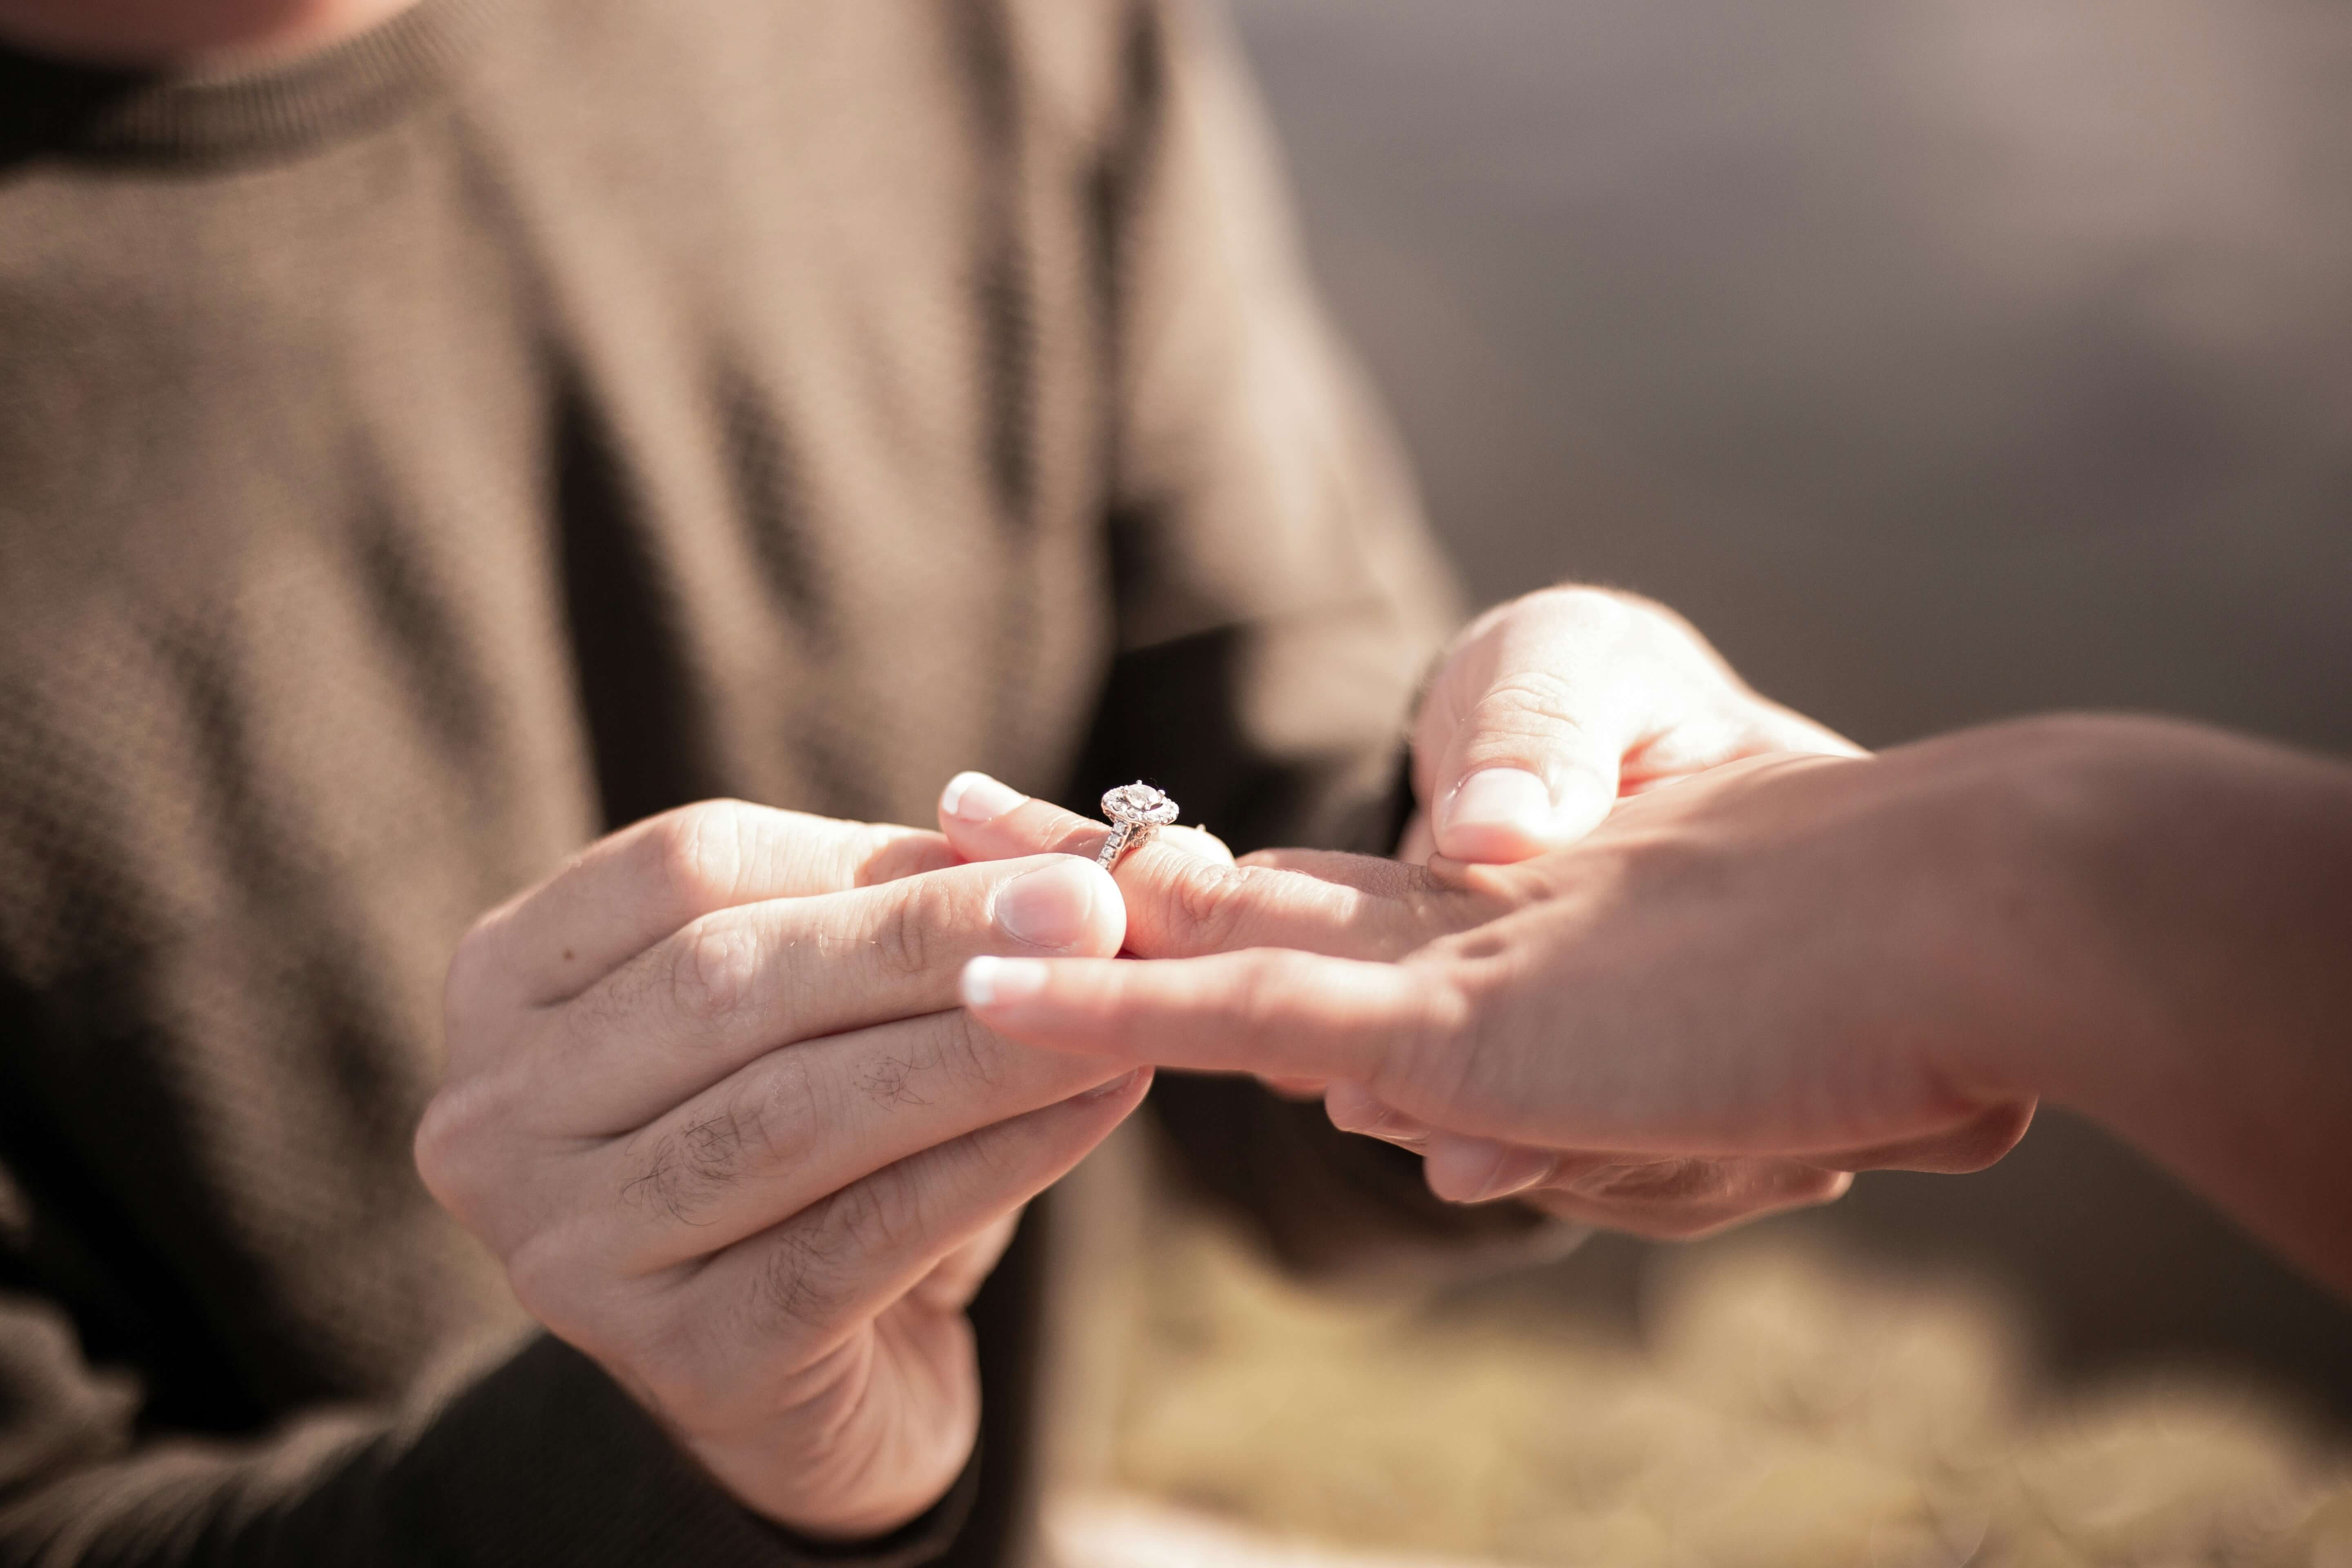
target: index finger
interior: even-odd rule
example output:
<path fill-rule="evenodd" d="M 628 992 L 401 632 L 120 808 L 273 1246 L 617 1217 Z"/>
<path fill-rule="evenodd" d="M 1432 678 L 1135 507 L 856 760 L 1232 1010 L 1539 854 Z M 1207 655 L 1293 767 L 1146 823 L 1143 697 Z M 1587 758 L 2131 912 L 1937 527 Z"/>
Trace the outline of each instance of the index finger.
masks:
<path fill-rule="evenodd" d="M 597 841 L 554 875 L 483 918 L 462 951 L 453 985 L 476 976 L 513 992 L 525 1005 L 546 1005 L 578 994 L 632 957 L 704 915 L 770 900 L 836 893 L 960 863 L 941 836 L 910 827 L 843 821 L 727 799 L 691 805 L 646 819 Z"/>
<path fill-rule="evenodd" d="M 1445 1054 L 1465 1027 L 1468 1005 L 1457 989 L 1432 967 L 1355 961 L 1287 950 L 1256 949 L 1186 960 L 1139 963 L 1084 959 L 974 958 L 964 966 L 960 990 L 965 1007 L 1007 1037 L 1046 1049 L 1185 1069 L 1345 1080 L 1389 1092 L 1414 1077 L 1414 1064 Z"/>
<path fill-rule="evenodd" d="M 1360 959 L 1398 958 L 1437 937 L 1487 919 L 1501 907 L 1490 893 L 1444 883 L 1423 868 L 1374 857 L 1298 851 L 1253 857 L 1239 865 L 1208 857 L 1171 835 L 1155 835 L 1124 855 L 1113 871 L 1128 906 L 1127 950 L 1152 959 L 1191 957 L 1255 947 L 1281 947 Z M 951 782 L 941 799 L 940 820 L 949 842 L 958 853 L 975 860 L 1055 852 L 1094 857 L 1109 834 L 1105 825 L 1021 794 L 984 774 L 964 773 Z"/>

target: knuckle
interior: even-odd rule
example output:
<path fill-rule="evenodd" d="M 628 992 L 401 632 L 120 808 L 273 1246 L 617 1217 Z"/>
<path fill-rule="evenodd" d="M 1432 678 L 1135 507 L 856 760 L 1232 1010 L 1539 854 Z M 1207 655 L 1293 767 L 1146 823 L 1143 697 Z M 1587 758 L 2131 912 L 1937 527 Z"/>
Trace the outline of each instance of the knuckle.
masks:
<path fill-rule="evenodd" d="M 754 1276 L 752 1308 L 757 1328 L 765 1332 L 787 1331 L 821 1332 L 835 1325 L 845 1294 L 838 1240 L 831 1234 L 827 1215 L 820 1215 L 795 1224 L 777 1235 L 773 1247 Z"/>
<path fill-rule="evenodd" d="M 787 1047 L 764 1058 L 747 1094 L 750 1124 L 756 1130 L 759 1153 L 765 1163 L 785 1163 L 799 1158 L 827 1121 L 820 1082 L 804 1052 Z"/>
<path fill-rule="evenodd" d="M 813 1076 L 797 1054 L 786 1049 L 765 1061 L 752 1079 L 739 1086 L 724 1101 L 649 1138 L 632 1150 L 631 1174 L 620 1188 L 624 1203 L 659 1210 L 679 1224 L 698 1225 L 710 1201 L 749 1178 L 800 1157 L 821 1119 Z"/>
<path fill-rule="evenodd" d="M 1483 731 L 1526 731 L 1540 723 L 1545 729 L 1562 724 L 1577 724 L 1577 686 L 1564 672 L 1545 668 L 1519 668 L 1502 675 L 1483 693 L 1473 710 L 1472 722 Z"/>
<path fill-rule="evenodd" d="M 907 978 L 926 973 L 940 958 L 946 945 L 942 937 L 956 925 L 961 914 L 956 890 L 944 879 L 924 877 L 906 881 L 874 928 L 870 941 L 875 961 L 887 973 Z"/>
<path fill-rule="evenodd" d="M 1006 1072 L 1005 1044 L 1002 1037 L 961 1008 L 941 1016 L 942 1028 L 939 1047 L 939 1060 L 954 1080 L 991 1087 L 1003 1082 Z"/>
<path fill-rule="evenodd" d="M 1230 867 L 1187 857 L 1177 862 L 1169 876 L 1166 889 L 1168 902 L 1181 925 L 1188 942 L 1196 942 L 1204 950 L 1215 951 L 1230 946 L 1246 919 L 1248 896 L 1254 885 L 1279 873 L 1255 867 Z"/>
<path fill-rule="evenodd" d="M 1245 1037 L 1258 1037 L 1279 1028 L 1284 1000 L 1290 990 L 1284 974 L 1288 967 L 1286 955 L 1274 952 L 1252 952 L 1235 973 L 1229 1001 L 1233 1023 Z"/>
<path fill-rule="evenodd" d="M 755 1309 L 762 1329 L 821 1332 L 835 1328 L 857 1299 L 861 1281 L 889 1268 L 889 1260 L 920 1246 L 926 1229 L 917 1180 L 901 1169 L 887 1169 L 832 1194 L 782 1233 L 756 1275 Z"/>
<path fill-rule="evenodd" d="M 452 955 L 443 986 L 443 1010 L 452 1041 L 469 1032 L 476 1016 L 488 1009 L 498 989 L 497 982 L 501 972 L 498 938 L 504 926 L 503 910 L 488 913 L 477 920 L 461 939 Z"/>
<path fill-rule="evenodd" d="M 826 1223 L 836 1234 L 836 1256 L 852 1258 L 895 1252 L 913 1240 L 919 1229 L 908 1178 L 898 1172 L 887 1172 L 844 1190 L 827 1205 Z"/>
<path fill-rule="evenodd" d="M 1405 967 L 1419 975 L 1409 1005 L 1400 1010 L 1386 1056 L 1387 1070 L 1370 1087 L 1409 1085 L 1448 1105 L 1487 1097 L 1478 1093 L 1486 1065 L 1485 1011 L 1463 978 L 1431 964 L 1408 963 Z"/>
<path fill-rule="evenodd" d="M 499 1124 L 503 1118 L 499 1099 L 489 1080 L 478 1079 L 445 1086 L 427 1104 L 413 1140 L 413 1157 L 421 1179 L 436 1202 L 462 1220 L 472 1220 L 482 1196 L 488 1152 L 500 1145 Z"/>
<path fill-rule="evenodd" d="M 431 1195 L 445 1207 L 457 1212 L 462 1202 L 464 1153 L 463 1112 L 446 1089 L 430 1100 L 415 1131 L 412 1146 L 413 1159 L 421 1178 Z"/>
<path fill-rule="evenodd" d="M 710 800 L 678 808 L 656 818 L 650 836 L 657 873 L 663 882 L 692 908 L 718 907 L 732 902 L 750 866 L 752 832 L 750 817 L 755 808 L 737 800 Z"/>
<path fill-rule="evenodd" d="M 720 917 L 708 917 L 692 924 L 674 939 L 666 978 L 668 996 L 679 1017 L 706 1026 L 723 1023 L 751 1005 L 758 992 L 761 952 L 756 931 L 740 921 Z"/>
<path fill-rule="evenodd" d="M 537 1321 L 562 1336 L 578 1342 L 590 1337 L 590 1304 L 594 1296 L 591 1269 L 561 1231 L 549 1231 L 528 1238 L 515 1247 L 504 1261 L 509 1287 L 518 1303 Z"/>

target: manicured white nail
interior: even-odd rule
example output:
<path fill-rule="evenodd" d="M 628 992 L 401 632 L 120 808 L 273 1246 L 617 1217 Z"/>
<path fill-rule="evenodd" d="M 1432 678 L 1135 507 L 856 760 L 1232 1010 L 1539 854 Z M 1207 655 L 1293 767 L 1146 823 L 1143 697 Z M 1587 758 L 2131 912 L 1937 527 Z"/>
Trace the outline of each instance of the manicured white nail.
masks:
<path fill-rule="evenodd" d="M 1049 973 L 1043 961 L 983 955 L 969 960 L 960 978 L 960 994 L 964 1006 L 980 1008 L 1022 1002 L 1036 995 L 1045 985 Z"/>
<path fill-rule="evenodd" d="M 1027 797 L 982 772 L 966 771 L 951 779 L 941 795 L 940 808 L 944 815 L 972 825 L 984 825 L 1025 803 Z"/>
<path fill-rule="evenodd" d="M 1530 771 L 1511 767 L 1494 767 L 1471 773 L 1441 805 L 1435 827 L 1440 839 L 1449 839 L 1464 829 L 1509 832 L 1538 845 L 1549 838 L 1557 810 L 1545 780 Z"/>

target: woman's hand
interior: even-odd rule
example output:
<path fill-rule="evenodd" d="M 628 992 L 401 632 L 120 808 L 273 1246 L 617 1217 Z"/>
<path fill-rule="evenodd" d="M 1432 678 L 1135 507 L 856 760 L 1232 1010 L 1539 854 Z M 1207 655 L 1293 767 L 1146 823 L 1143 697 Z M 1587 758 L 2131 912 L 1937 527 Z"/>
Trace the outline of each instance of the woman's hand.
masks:
<path fill-rule="evenodd" d="M 1663 605 L 1634 595 L 1592 587 L 1561 587 L 1528 595 L 1486 612 L 1456 638 L 1423 693 L 1412 727 L 1413 783 L 1420 809 L 1406 835 L 1402 858 L 1421 864 L 1436 852 L 1464 863 L 1514 863 L 1572 843 L 1604 821 L 1621 797 L 1647 792 L 1724 763 L 1776 752 L 1859 755 L 1853 742 L 1751 690 L 1694 627 Z"/>
<path fill-rule="evenodd" d="M 1627 805 L 1582 843 L 1511 866 L 1404 868 L 1345 857 L 1276 854 L 1227 868 L 1172 851 L 1121 868 L 1138 945 L 1213 954 L 1167 963 L 982 961 L 966 969 L 967 1005 L 1012 1037 L 1115 1060 L 1328 1079 L 1338 1120 L 1420 1141 L 1437 1192 L 1458 1198 L 1556 1191 L 1595 1161 L 1714 1162 L 1770 1183 L 1769 1168 L 1969 1170 L 1997 1159 L 2022 1132 L 2037 1096 L 2070 1103 L 2135 1140 L 2322 1278 L 2352 1290 L 2352 1186 L 2342 1179 L 2351 1107 L 2352 768 L 2191 726 L 2136 720 L 2055 718 L 1967 731 L 1864 760 L 1781 758 L 1734 764 Z"/>

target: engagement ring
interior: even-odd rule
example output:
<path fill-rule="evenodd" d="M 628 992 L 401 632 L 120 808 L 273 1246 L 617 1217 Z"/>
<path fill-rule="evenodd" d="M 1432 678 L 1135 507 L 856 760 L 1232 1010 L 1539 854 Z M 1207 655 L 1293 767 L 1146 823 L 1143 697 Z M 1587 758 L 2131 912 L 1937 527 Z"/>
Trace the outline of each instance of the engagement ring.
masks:
<path fill-rule="evenodd" d="M 1145 840 L 1156 827 L 1174 824 L 1179 816 L 1179 805 L 1164 793 L 1139 782 L 1108 790 L 1101 798 L 1102 812 L 1114 825 L 1113 832 L 1099 852 L 1097 864 L 1107 870 L 1112 868 L 1125 851 Z"/>

